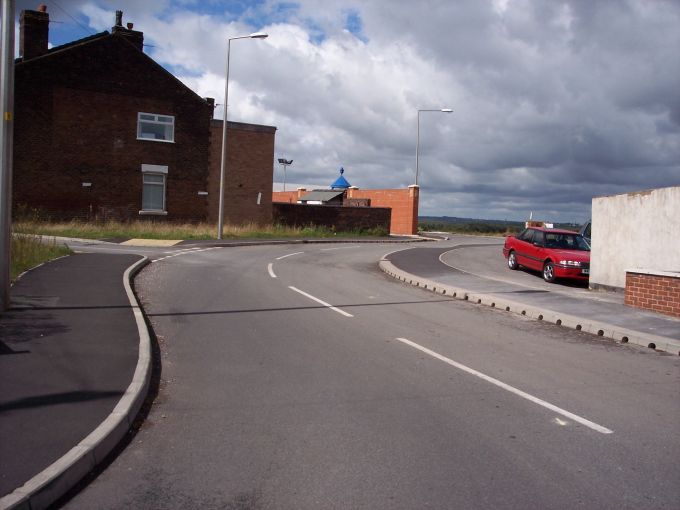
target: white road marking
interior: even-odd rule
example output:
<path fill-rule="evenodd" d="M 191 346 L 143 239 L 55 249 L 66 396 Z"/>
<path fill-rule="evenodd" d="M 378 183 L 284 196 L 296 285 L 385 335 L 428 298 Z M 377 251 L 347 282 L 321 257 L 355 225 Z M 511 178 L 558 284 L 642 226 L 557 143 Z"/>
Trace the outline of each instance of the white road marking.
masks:
<path fill-rule="evenodd" d="M 296 253 L 292 253 L 278 257 L 277 256 L 276 260 L 280 260 L 288 257 L 296 255 L 302 254 L 305 252 L 294 252 Z"/>
<path fill-rule="evenodd" d="M 319 251 L 332 251 L 336 250 L 351 249 L 359 247 L 357 246 L 345 246 L 343 247 L 325 248 L 323 248 Z"/>
<path fill-rule="evenodd" d="M 428 349 L 405 338 L 397 338 L 397 340 L 416 349 L 459 369 L 484 380 L 523 398 L 553 411 L 572 420 L 603 434 L 611 434 L 613 431 L 600 425 L 590 421 L 582 417 L 565 410 L 496 379 L 468 367 L 442 355 Z"/>
<path fill-rule="evenodd" d="M 184 255 L 205 252 L 220 248 L 222 247 L 214 247 L 204 248 L 202 249 L 197 247 L 195 248 L 191 248 L 183 250 L 179 250 L 174 252 L 164 252 L 167 253 L 173 253 L 157 259 L 151 260 L 152 263 L 157 262 L 176 257 Z"/>
<path fill-rule="evenodd" d="M 269 275 L 273 278 L 277 278 L 277 277 L 273 270 L 273 263 L 269 263 L 268 265 L 268 269 Z"/>
<path fill-rule="evenodd" d="M 305 292 L 293 286 L 289 286 L 289 289 L 299 293 L 312 300 L 344 316 L 349 317 L 353 317 L 353 315 L 346 312 L 336 307 L 335 307 L 328 303 Z"/>

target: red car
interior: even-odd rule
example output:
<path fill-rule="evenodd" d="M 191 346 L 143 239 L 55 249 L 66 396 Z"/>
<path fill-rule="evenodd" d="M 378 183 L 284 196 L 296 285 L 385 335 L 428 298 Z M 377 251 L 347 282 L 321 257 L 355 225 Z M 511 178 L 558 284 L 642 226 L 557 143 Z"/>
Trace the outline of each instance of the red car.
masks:
<path fill-rule="evenodd" d="M 508 268 L 515 270 L 522 266 L 542 272 L 544 280 L 551 283 L 558 278 L 566 278 L 584 280 L 589 279 L 590 255 L 590 246 L 581 235 L 571 231 L 536 227 L 529 227 L 516 236 L 507 237 L 503 249 L 503 255 L 507 258 Z"/>

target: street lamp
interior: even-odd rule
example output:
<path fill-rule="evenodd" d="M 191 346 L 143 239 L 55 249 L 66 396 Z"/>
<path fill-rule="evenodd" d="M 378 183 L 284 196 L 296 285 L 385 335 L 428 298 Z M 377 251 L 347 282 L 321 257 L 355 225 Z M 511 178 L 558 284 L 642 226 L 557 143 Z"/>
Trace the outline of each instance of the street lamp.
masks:
<path fill-rule="evenodd" d="M 417 116 L 417 136 L 416 159 L 416 166 L 415 181 L 415 185 L 418 185 L 419 165 L 419 142 L 420 134 L 419 136 L 420 114 L 422 112 L 435 112 L 450 113 L 454 110 L 447 108 L 442 109 L 419 109 Z"/>
<path fill-rule="evenodd" d="M 226 59 L 226 71 L 225 86 L 224 103 L 223 126 L 222 141 L 221 162 L 220 173 L 219 196 L 218 224 L 217 239 L 222 239 L 222 235 L 224 214 L 224 184 L 227 154 L 227 127 L 228 95 L 229 73 L 230 45 L 232 40 L 252 38 L 250 39 L 263 39 L 268 37 L 268 34 L 258 32 L 245 36 L 234 37 L 228 39 L 228 43 Z"/>
<path fill-rule="evenodd" d="M 283 190 L 285 193 L 286 189 L 286 167 L 292 164 L 294 160 L 287 160 L 279 157 L 278 162 L 282 165 L 283 169 L 284 176 L 283 185 Z"/>
<path fill-rule="evenodd" d="M 0 176 L 0 313 L 9 308 L 10 304 L 11 213 L 12 166 L 13 162 L 14 97 L 14 20 L 15 4 L 14 0 L 2 0 L 2 23 L 0 31 Z"/>

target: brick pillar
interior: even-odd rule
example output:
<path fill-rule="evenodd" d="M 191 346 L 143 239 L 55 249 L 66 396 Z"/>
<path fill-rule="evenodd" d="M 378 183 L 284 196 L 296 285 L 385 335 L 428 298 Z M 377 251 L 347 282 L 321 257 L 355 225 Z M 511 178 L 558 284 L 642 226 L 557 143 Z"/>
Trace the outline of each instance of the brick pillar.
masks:
<path fill-rule="evenodd" d="M 350 186 L 347 191 L 347 198 L 354 198 L 354 194 L 355 190 L 358 190 L 359 188 L 355 186 Z"/>
<path fill-rule="evenodd" d="M 418 220 L 419 198 L 419 185 L 409 185 L 409 211 L 411 215 L 411 235 L 416 235 L 418 232 Z"/>
<path fill-rule="evenodd" d="M 297 200 L 301 200 L 300 199 L 304 194 L 306 194 L 306 188 L 298 188 L 297 191 Z"/>

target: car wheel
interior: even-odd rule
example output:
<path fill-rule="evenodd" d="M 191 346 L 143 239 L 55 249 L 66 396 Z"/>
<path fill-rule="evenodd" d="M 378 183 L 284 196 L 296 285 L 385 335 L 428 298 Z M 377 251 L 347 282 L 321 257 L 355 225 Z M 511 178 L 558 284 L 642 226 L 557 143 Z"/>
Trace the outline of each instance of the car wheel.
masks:
<path fill-rule="evenodd" d="M 508 266 L 511 270 L 515 270 L 519 268 L 519 265 L 517 261 L 515 252 L 514 251 L 510 251 L 508 255 Z"/>
<path fill-rule="evenodd" d="M 546 282 L 551 283 L 555 282 L 556 278 L 555 276 L 554 265 L 551 261 L 547 261 L 544 265 L 543 270 L 543 277 Z"/>

